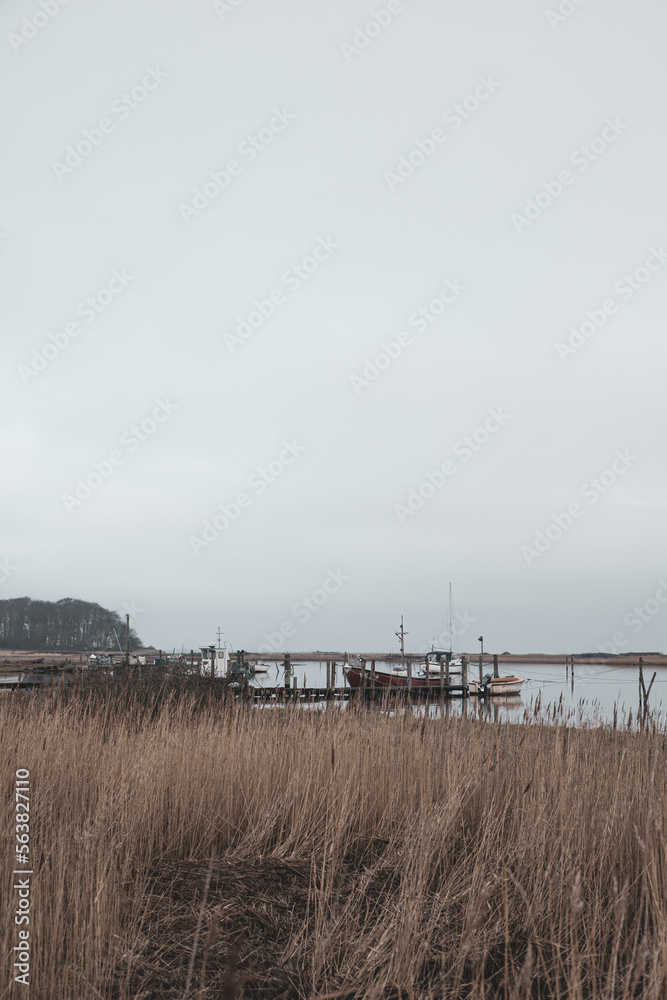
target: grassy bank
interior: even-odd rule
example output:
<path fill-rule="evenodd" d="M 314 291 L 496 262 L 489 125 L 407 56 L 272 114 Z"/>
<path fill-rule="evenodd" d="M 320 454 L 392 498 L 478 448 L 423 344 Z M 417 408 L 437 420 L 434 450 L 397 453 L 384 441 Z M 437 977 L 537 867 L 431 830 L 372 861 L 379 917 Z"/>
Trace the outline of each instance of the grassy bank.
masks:
<path fill-rule="evenodd" d="M 190 998 L 232 997 L 238 984 L 244 997 L 398 998 L 447 997 L 664 997 L 667 986 L 667 900 L 665 766 L 667 736 L 661 731 L 569 730 L 544 724 L 512 726 L 457 719 L 431 720 L 364 710 L 259 710 L 228 704 L 202 687 L 185 693 L 132 689 L 7 695 L 0 703 L 1 825 L 5 862 L 0 929 L 0 997 L 26 996 L 25 987 L 13 987 L 10 953 L 17 942 L 12 891 L 15 769 L 30 769 L 33 892 L 30 928 L 34 937 L 31 1000 L 183 998 L 191 964 Z"/>

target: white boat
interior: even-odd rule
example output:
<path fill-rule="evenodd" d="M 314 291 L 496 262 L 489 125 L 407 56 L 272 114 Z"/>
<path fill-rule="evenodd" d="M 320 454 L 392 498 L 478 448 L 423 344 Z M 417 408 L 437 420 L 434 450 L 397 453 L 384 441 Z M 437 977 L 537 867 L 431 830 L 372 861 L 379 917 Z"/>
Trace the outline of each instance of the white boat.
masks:
<path fill-rule="evenodd" d="M 517 676 L 500 677 L 496 678 L 490 675 L 485 675 L 481 683 L 476 680 L 468 680 L 468 688 L 470 694 L 483 696 L 518 695 L 520 692 L 525 679 L 521 677 Z"/>
<path fill-rule="evenodd" d="M 452 657 L 450 651 L 438 650 L 431 650 L 426 655 L 424 661 L 412 667 L 412 676 L 420 676 L 435 679 L 440 679 L 441 664 L 445 669 L 446 658 L 451 656 L 449 674 L 451 683 L 453 678 L 457 678 L 452 683 L 459 683 L 462 675 L 462 662 L 460 657 Z M 407 677 L 407 668 L 397 664 L 392 671 L 396 676 Z"/>
<path fill-rule="evenodd" d="M 256 675 L 261 674 L 268 674 L 274 665 L 275 664 L 268 663 L 261 661 L 257 661 L 251 665 L 251 672 Z"/>
<path fill-rule="evenodd" d="M 216 677 L 226 677 L 228 672 L 229 662 L 229 654 L 228 649 L 213 645 L 200 647 L 201 653 L 201 673 L 203 676 Z"/>

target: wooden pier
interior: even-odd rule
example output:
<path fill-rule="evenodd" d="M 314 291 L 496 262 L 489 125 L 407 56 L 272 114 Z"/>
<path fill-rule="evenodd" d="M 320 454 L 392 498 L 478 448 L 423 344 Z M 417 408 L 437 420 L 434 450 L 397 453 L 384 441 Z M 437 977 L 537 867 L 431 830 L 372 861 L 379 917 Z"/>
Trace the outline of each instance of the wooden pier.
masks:
<path fill-rule="evenodd" d="M 420 687 L 410 690 L 406 687 L 377 687 L 373 691 L 369 685 L 365 690 L 346 687 L 335 688 L 307 687 L 297 687 L 287 688 L 283 686 L 267 687 L 257 687 L 249 686 L 245 689 L 240 689 L 239 694 L 251 697 L 254 703 L 275 704 L 283 704 L 290 702 L 306 704 L 330 701 L 363 701 L 367 702 L 396 701 L 438 701 L 446 698 L 467 696 L 468 692 L 462 685 L 447 685 L 443 687 Z"/>

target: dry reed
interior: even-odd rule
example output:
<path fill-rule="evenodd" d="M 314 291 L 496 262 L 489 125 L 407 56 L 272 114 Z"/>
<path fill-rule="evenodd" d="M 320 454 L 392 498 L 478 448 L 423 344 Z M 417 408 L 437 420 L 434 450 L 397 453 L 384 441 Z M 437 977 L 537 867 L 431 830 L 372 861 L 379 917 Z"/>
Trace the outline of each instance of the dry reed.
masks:
<path fill-rule="evenodd" d="M 379 709 L 259 709 L 230 702 L 213 690 L 109 685 L 104 688 L 5 696 L 0 702 L 1 825 L 8 889 L 13 855 L 13 778 L 19 766 L 31 772 L 31 839 L 34 870 L 31 927 L 34 938 L 31 1000 L 181 1000 L 192 959 L 191 996 L 278 998 L 598 998 L 606 1000 L 667 996 L 667 887 L 665 769 L 667 734 L 662 730 L 572 729 L 546 722 L 548 711 L 529 725 L 424 718 Z M 10 953 L 16 941 L 13 894 L 2 890 L 0 999 L 25 996 L 12 981 Z M 203 948 L 195 939 L 200 918 L 206 931 Z"/>

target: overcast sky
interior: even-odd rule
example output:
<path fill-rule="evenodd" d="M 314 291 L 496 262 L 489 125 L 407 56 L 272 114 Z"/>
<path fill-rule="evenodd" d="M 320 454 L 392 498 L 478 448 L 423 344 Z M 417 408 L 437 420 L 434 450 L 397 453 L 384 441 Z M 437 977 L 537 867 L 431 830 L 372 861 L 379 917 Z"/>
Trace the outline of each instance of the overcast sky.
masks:
<path fill-rule="evenodd" d="M 446 629 L 448 582 L 459 614 L 460 648 L 504 652 L 666 649 L 665 469 L 667 236 L 664 54 L 667 10 L 659 0 L 335 0 L 182 0 L 6 0 L 0 13 L 3 138 L 0 238 L 4 344 L 0 387 L 3 513 L 0 534 L 0 597 L 83 598 L 126 613 L 144 641 L 171 648 L 213 642 L 218 625 L 235 648 L 389 650 L 402 613 L 411 650 L 426 647 Z"/>

